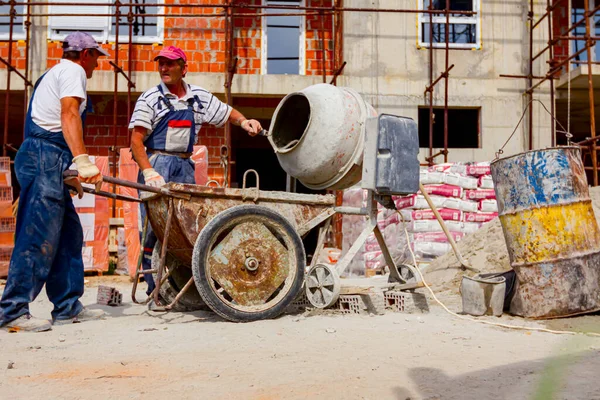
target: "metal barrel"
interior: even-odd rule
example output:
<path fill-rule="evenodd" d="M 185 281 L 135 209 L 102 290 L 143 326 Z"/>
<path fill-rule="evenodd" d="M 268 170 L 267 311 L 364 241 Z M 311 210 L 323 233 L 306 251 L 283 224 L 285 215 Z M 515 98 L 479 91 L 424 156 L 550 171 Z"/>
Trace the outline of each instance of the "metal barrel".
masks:
<path fill-rule="evenodd" d="M 498 203 L 499 215 L 512 267 L 518 276 L 509 312 L 517 315 L 534 318 L 545 318 L 562 317 L 600 310 L 600 233 L 592 207 L 587 181 L 579 147 L 570 146 L 527 152 L 494 161 L 491 168 Z"/>

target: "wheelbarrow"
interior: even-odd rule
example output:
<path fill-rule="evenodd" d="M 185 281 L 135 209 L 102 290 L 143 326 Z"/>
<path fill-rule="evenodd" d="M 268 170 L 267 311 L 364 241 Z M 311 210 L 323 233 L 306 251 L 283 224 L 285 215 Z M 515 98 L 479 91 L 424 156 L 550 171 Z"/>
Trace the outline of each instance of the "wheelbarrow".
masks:
<path fill-rule="evenodd" d="M 299 295 L 306 280 L 306 296 L 315 307 L 325 308 L 336 302 L 340 292 L 340 277 L 368 235 L 374 231 L 390 271 L 390 288 L 411 289 L 422 285 L 416 279 L 409 283 L 399 271 L 412 266 L 395 266 L 376 221 L 377 208 L 373 193 L 368 191 L 367 208 L 336 207 L 334 195 L 318 195 L 259 190 L 259 175 L 252 169 L 244 174 L 242 189 L 201 186 L 190 184 L 170 183 L 161 188 L 157 188 L 105 176 L 106 182 L 150 192 L 154 195 L 144 199 L 148 218 L 144 224 L 143 238 L 149 222 L 161 244 L 158 265 L 153 261 L 153 270 L 142 270 L 140 254 L 131 296 L 135 303 L 144 304 L 152 300 L 166 310 L 173 309 L 191 287 L 195 286 L 203 302 L 221 317 L 234 322 L 244 322 L 273 318 L 282 313 Z M 319 253 L 323 247 L 332 216 L 338 213 L 368 216 L 367 227 L 345 257 L 335 266 L 316 263 Z M 169 259 L 177 260 L 180 265 L 191 267 L 191 275 L 170 304 L 161 304 L 159 296 L 161 287 L 175 270 L 169 267 Z M 156 288 L 144 301 L 135 298 L 139 276 L 151 273 L 156 275 Z M 320 226 L 317 245 L 311 265 L 307 266 L 302 237 Z M 256 187 L 246 187 L 246 175 L 253 172 L 256 177 Z M 92 193 L 114 198 L 119 195 L 100 193 L 87 189 Z M 120 196 L 122 200 L 141 201 Z"/>

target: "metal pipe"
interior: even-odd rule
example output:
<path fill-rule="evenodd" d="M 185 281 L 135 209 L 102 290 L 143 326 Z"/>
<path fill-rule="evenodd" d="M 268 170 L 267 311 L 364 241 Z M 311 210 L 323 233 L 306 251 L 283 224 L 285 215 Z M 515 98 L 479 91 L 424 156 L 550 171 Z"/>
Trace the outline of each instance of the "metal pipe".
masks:
<path fill-rule="evenodd" d="M 133 29 L 133 21 L 134 19 L 133 14 L 133 10 L 132 6 L 129 6 L 128 20 L 129 24 L 128 35 L 129 33 L 128 48 L 128 71 L 127 75 L 123 74 L 128 81 L 127 90 L 127 117 L 131 116 L 131 91 L 132 87 L 135 88 L 135 84 L 131 81 L 131 75 L 133 67 Z M 129 146 L 131 146 L 130 142 L 131 138 L 129 134 Z"/>
<path fill-rule="evenodd" d="M 7 68 L 8 69 L 16 74 L 22 79 L 23 79 L 26 86 L 33 86 L 33 84 L 27 79 L 25 75 L 24 75 L 13 66 L 7 61 L 4 58 L 0 57 L 0 62 L 2 62 Z"/>
<path fill-rule="evenodd" d="M 428 161 L 428 164 L 425 165 L 432 165 L 434 159 L 441 155 L 447 155 L 444 153 L 447 153 L 447 150 L 443 149 L 445 150 L 441 150 L 429 157 L 426 157 L 426 161 Z"/>
<path fill-rule="evenodd" d="M 429 94 L 429 157 L 431 158 L 433 154 L 433 125 L 434 121 L 433 102 L 433 14 L 429 13 L 429 47 L 428 51 L 429 59 L 429 79 L 430 85 L 427 87 L 431 90 L 428 90 Z M 433 2 L 430 2 L 429 7 L 429 11 L 431 11 Z M 430 160 L 430 166 L 432 163 Z"/>
<path fill-rule="evenodd" d="M 148 214 L 146 213 L 144 220 L 142 234 L 140 242 L 140 249 L 138 259 L 136 266 L 135 278 L 133 283 L 131 296 L 132 300 L 135 304 L 142 304 L 137 299 L 136 295 L 137 287 L 139 283 L 139 278 L 140 272 L 139 272 L 141 268 L 144 255 L 144 243 L 146 236 L 148 225 Z"/>
<path fill-rule="evenodd" d="M 27 5 L 27 15 L 25 23 L 24 22 L 26 32 L 25 33 L 25 43 L 26 47 L 25 52 L 25 73 L 23 78 L 25 82 L 24 95 L 24 118 L 27 114 L 28 102 L 28 92 L 29 86 L 32 86 L 29 80 L 29 76 L 30 44 L 30 32 L 31 20 L 30 5 Z"/>
<path fill-rule="evenodd" d="M 597 136 L 590 138 L 580 142 L 576 143 L 575 144 L 581 147 L 586 147 L 593 142 L 600 140 L 600 136 Z"/>
<path fill-rule="evenodd" d="M 564 0 L 556 0 L 551 6 L 548 0 L 547 5 L 546 11 L 533 26 L 534 30 L 546 17 L 550 16 L 550 13 Z M 550 19 L 552 18 L 547 18 Z"/>
<path fill-rule="evenodd" d="M 556 143 L 556 133 L 555 110 L 555 101 L 554 84 L 554 80 L 550 78 L 550 91 L 551 113 L 551 146 L 554 147 Z M 552 41 L 553 36 L 552 25 L 552 11 L 561 0 L 558 0 L 551 8 L 550 0 L 546 0 L 547 2 L 547 14 L 550 16 L 547 18 L 548 24 L 548 29 L 549 41 Z M 551 45 L 549 48 L 549 60 L 554 60 L 554 55 L 553 48 Z"/>
<path fill-rule="evenodd" d="M 11 88 L 11 74 L 13 71 L 10 67 L 7 71 L 6 89 L 5 98 L 4 126 L 3 139 L 3 146 L 2 153 L 5 158 L 7 154 L 8 135 L 9 117 L 10 100 Z M 8 46 L 8 65 L 12 66 L 12 57 L 13 35 L 14 24 L 15 2 L 14 0 L 10 0 L 10 14 Z"/>
<path fill-rule="evenodd" d="M 207 17 L 226 17 L 226 13 L 203 14 L 191 14 L 193 13 L 179 14 L 174 13 L 172 14 L 161 13 L 153 14 L 147 14 L 133 13 L 132 17 L 149 17 L 147 16 L 159 17 L 194 18 Z M 275 14 L 269 13 L 258 13 L 252 14 L 246 13 L 243 15 L 252 15 L 253 17 L 264 16 L 305 16 L 320 15 L 321 12 L 314 11 L 316 12 L 288 13 L 279 13 Z M 32 16 L 43 17 L 57 16 L 66 17 L 89 17 L 91 14 L 79 13 L 62 13 L 64 14 L 54 13 L 50 14 L 46 13 L 39 13 Z M 104 14 L 94 14 L 94 17 L 111 17 L 115 14 Z M 18 17 L 20 16 L 24 17 L 27 15 L 18 13 L 14 15 Z M 4 17 L 9 16 L 9 14 L 0 14 L 0 17 Z M 332 13 L 330 11 L 323 12 L 328 15 Z M 122 2 L 120 6 L 124 6 Z"/>
<path fill-rule="evenodd" d="M 113 161 L 112 176 L 116 179 L 117 169 L 117 159 L 118 133 L 118 86 L 119 70 L 114 68 L 114 82 L 113 105 L 113 138 L 112 159 Z M 119 62 L 119 36 L 120 8 L 120 0 L 115 0 L 114 7 L 115 5 L 115 59 L 114 64 L 118 66 Z M 116 199 L 113 199 L 112 204 L 112 218 L 116 218 Z M 116 185 L 113 185 L 113 192 L 117 193 Z"/>
<path fill-rule="evenodd" d="M 533 0 L 530 0 L 530 7 L 528 13 L 528 19 L 530 24 L 529 35 L 529 54 L 528 85 L 530 88 L 533 84 L 533 25 L 534 7 Z M 528 104 L 530 104 L 528 108 L 528 149 L 531 150 L 533 149 L 533 108 L 530 103 L 533 101 L 533 92 L 527 92 L 528 100 Z"/>
<path fill-rule="evenodd" d="M 225 20 L 226 26 L 226 40 L 225 85 L 225 93 L 226 103 L 232 107 L 232 92 L 231 90 L 233 78 L 237 67 L 237 57 L 234 61 L 234 48 L 235 44 L 234 35 L 234 10 L 231 8 L 226 8 L 227 16 Z M 224 135 L 225 133 L 226 160 L 223 161 L 224 166 L 223 187 L 229 187 L 231 182 L 231 172 L 228 166 L 231 161 L 231 124 L 229 121 L 225 124 Z M 227 0 L 229 7 L 232 3 L 232 0 Z M 221 149 L 221 154 L 223 158 L 223 149 Z"/>
<path fill-rule="evenodd" d="M 321 27 L 322 29 L 320 33 L 317 29 L 318 34 L 319 33 L 321 45 L 321 51 L 322 71 L 322 75 L 323 83 L 327 83 L 326 72 L 326 60 L 325 37 L 325 33 L 324 14 L 320 14 Z"/>
<path fill-rule="evenodd" d="M 499 77 L 510 78 L 530 78 L 530 76 L 526 75 L 516 75 L 504 74 L 500 74 Z M 545 75 L 544 77 L 540 76 L 531 76 L 531 78 L 536 79 L 547 79 L 547 77 Z"/>
<path fill-rule="evenodd" d="M 594 92 L 591 63 L 592 53 L 591 47 L 593 46 L 593 42 L 590 38 L 591 32 L 590 15 L 586 20 L 586 34 L 587 38 L 586 42 L 588 66 L 588 72 L 587 70 L 588 80 L 589 108 L 590 110 L 590 132 L 592 138 L 596 136 L 595 121 Z M 593 182 L 593 186 L 598 186 L 598 176 L 597 153 L 596 141 L 591 143 L 591 155 L 593 170 L 592 178 Z M 587 13 L 589 9 L 589 0 L 584 0 L 584 9 Z"/>
<path fill-rule="evenodd" d="M 438 78 L 430 85 L 426 87 L 425 92 L 426 93 L 433 90 L 433 89 L 438 82 L 439 84 L 439 81 L 447 76 L 448 72 L 454 68 L 454 64 L 452 64 L 445 70 L 447 71 L 442 72 Z"/>
<path fill-rule="evenodd" d="M 173 199 L 169 197 L 168 204 L 168 208 L 167 217 L 163 240 L 161 250 L 160 263 L 158 269 L 156 287 L 154 291 L 154 301 L 156 305 L 160 305 L 159 295 L 160 289 L 162 282 L 163 274 L 165 267 L 166 256 L 168 247 L 169 235 L 170 235 L 173 216 L 174 210 L 173 203 Z"/>
<path fill-rule="evenodd" d="M 83 186 L 82 189 L 85 192 L 90 194 L 108 198 L 112 199 L 116 199 L 126 201 L 139 203 L 143 203 L 143 201 L 137 198 L 129 196 L 116 194 L 114 193 L 103 191 L 97 191 L 94 189 Z"/>
<path fill-rule="evenodd" d="M 109 61 L 109 64 L 113 67 L 113 71 L 121 74 L 128 82 L 132 87 L 135 87 L 135 84 L 120 66 L 119 66 L 112 61 Z"/>
<path fill-rule="evenodd" d="M 449 65 L 448 67 L 449 59 L 449 18 L 450 14 L 446 12 L 445 33 L 445 78 L 444 76 L 445 84 L 444 109 L 444 162 L 448 162 L 448 75 Z M 446 11 L 450 9 L 450 0 L 446 0 Z"/>
<path fill-rule="evenodd" d="M 335 85 L 337 84 L 337 79 L 338 77 L 342 72 L 347 63 L 345 60 L 340 67 L 334 73 L 332 78 L 330 82 L 330 84 Z"/>
<path fill-rule="evenodd" d="M 585 46 L 584 48 L 583 48 L 559 63 L 548 73 L 547 73 L 546 77 L 541 80 L 536 84 L 532 86 L 526 90 L 527 92 L 532 91 L 538 87 L 547 80 L 549 79 L 553 79 L 555 73 L 558 72 L 561 68 L 563 66 L 571 60 L 571 59 L 576 57 L 586 51 L 588 50 Z"/>
<path fill-rule="evenodd" d="M 438 14 L 444 12 L 440 10 L 433 10 L 395 9 L 347 7 L 327 7 L 305 6 L 269 5 L 233 4 L 222 4 L 218 5 L 212 4 L 187 4 L 183 7 L 190 8 L 221 8 L 225 9 L 232 8 L 257 9 L 273 9 L 319 11 L 332 11 L 355 12 L 393 13 L 433 13 Z M 72 2 L 65 3 L 43 2 L 39 3 L 35 2 L 15 2 L 16 5 L 30 5 L 49 6 L 82 6 L 82 3 Z M 477 12 L 460 10 L 450 10 L 450 14 L 469 15 L 477 15 Z M 160 6 L 166 8 L 175 7 L 181 7 L 182 4 L 164 4 Z M 93 6 L 114 6 L 114 3 L 94 3 Z M 137 3 L 120 3 L 123 7 L 140 5 Z"/>
<path fill-rule="evenodd" d="M 165 307 L 165 310 L 172 310 L 172 309 L 176 303 L 177 304 L 179 301 L 185 294 L 194 283 L 194 277 L 191 277 L 181 290 L 180 290 L 173 301 Z"/>

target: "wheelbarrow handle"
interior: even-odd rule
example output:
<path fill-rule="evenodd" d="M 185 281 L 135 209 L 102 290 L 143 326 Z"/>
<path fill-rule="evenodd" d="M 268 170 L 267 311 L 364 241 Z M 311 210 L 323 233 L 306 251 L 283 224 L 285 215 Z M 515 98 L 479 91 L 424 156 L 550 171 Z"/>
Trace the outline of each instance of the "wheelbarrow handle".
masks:
<path fill-rule="evenodd" d="M 188 194 L 174 192 L 169 189 L 164 187 L 160 188 L 120 179 L 108 176 L 103 176 L 103 181 L 109 183 L 117 185 L 131 188 L 153 193 L 165 195 L 178 198 L 189 200 L 191 196 Z M 68 170 L 63 173 L 64 178 L 73 177 L 77 177 L 78 175 L 77 171 L 73 170 Z"/>
<path fill-rule="evenodd" d="M 109 183 L 145 191 L 160 194 L 162 194 L 161 188 L 159 188 L 125 180 L 120 180 L 122 179 L 115 178 L 108 176 L 103 176 L 103 181 Z M 78 172 L 74 170 L 68 170 L 63 173 L 63 178 L 73 177 L 78 177 Z"/>

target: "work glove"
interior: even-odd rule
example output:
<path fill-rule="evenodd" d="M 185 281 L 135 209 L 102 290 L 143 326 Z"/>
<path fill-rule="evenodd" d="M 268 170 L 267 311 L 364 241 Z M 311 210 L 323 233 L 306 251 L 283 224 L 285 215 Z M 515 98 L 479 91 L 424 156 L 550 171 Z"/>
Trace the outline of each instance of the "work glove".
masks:
<path fill-rule="evenodd" d="M 152 168 L 148 168 L 144 170 L 143 169 L 142 173 L 144 177 L 145 184 L 154 187 L 159 188 L 165 185 L 166 183 L 163 177 L 157 172 Z M 143 199 L 153 195 L 155 193 L 142 191 L 140 197 Z"/>
<path fill-rule="evenodd" d="M 88 154 L 82 154 L 73 158 L 72 162 L 75 163 L 78 173 L 78 177 L 81 182 L 87 183 L 94 184 L 96 191 L 100 191 L 101 189 L 103 178 L 97 166 L 93 163 L 91 161 Z"/>
<path fill-rule="evenodd" d="M 254 119 L 250 120 L 246 119 L 239 125 L 252 136 L 254 136 L 258 134 L 262 129 L 261 123 Z"/>

